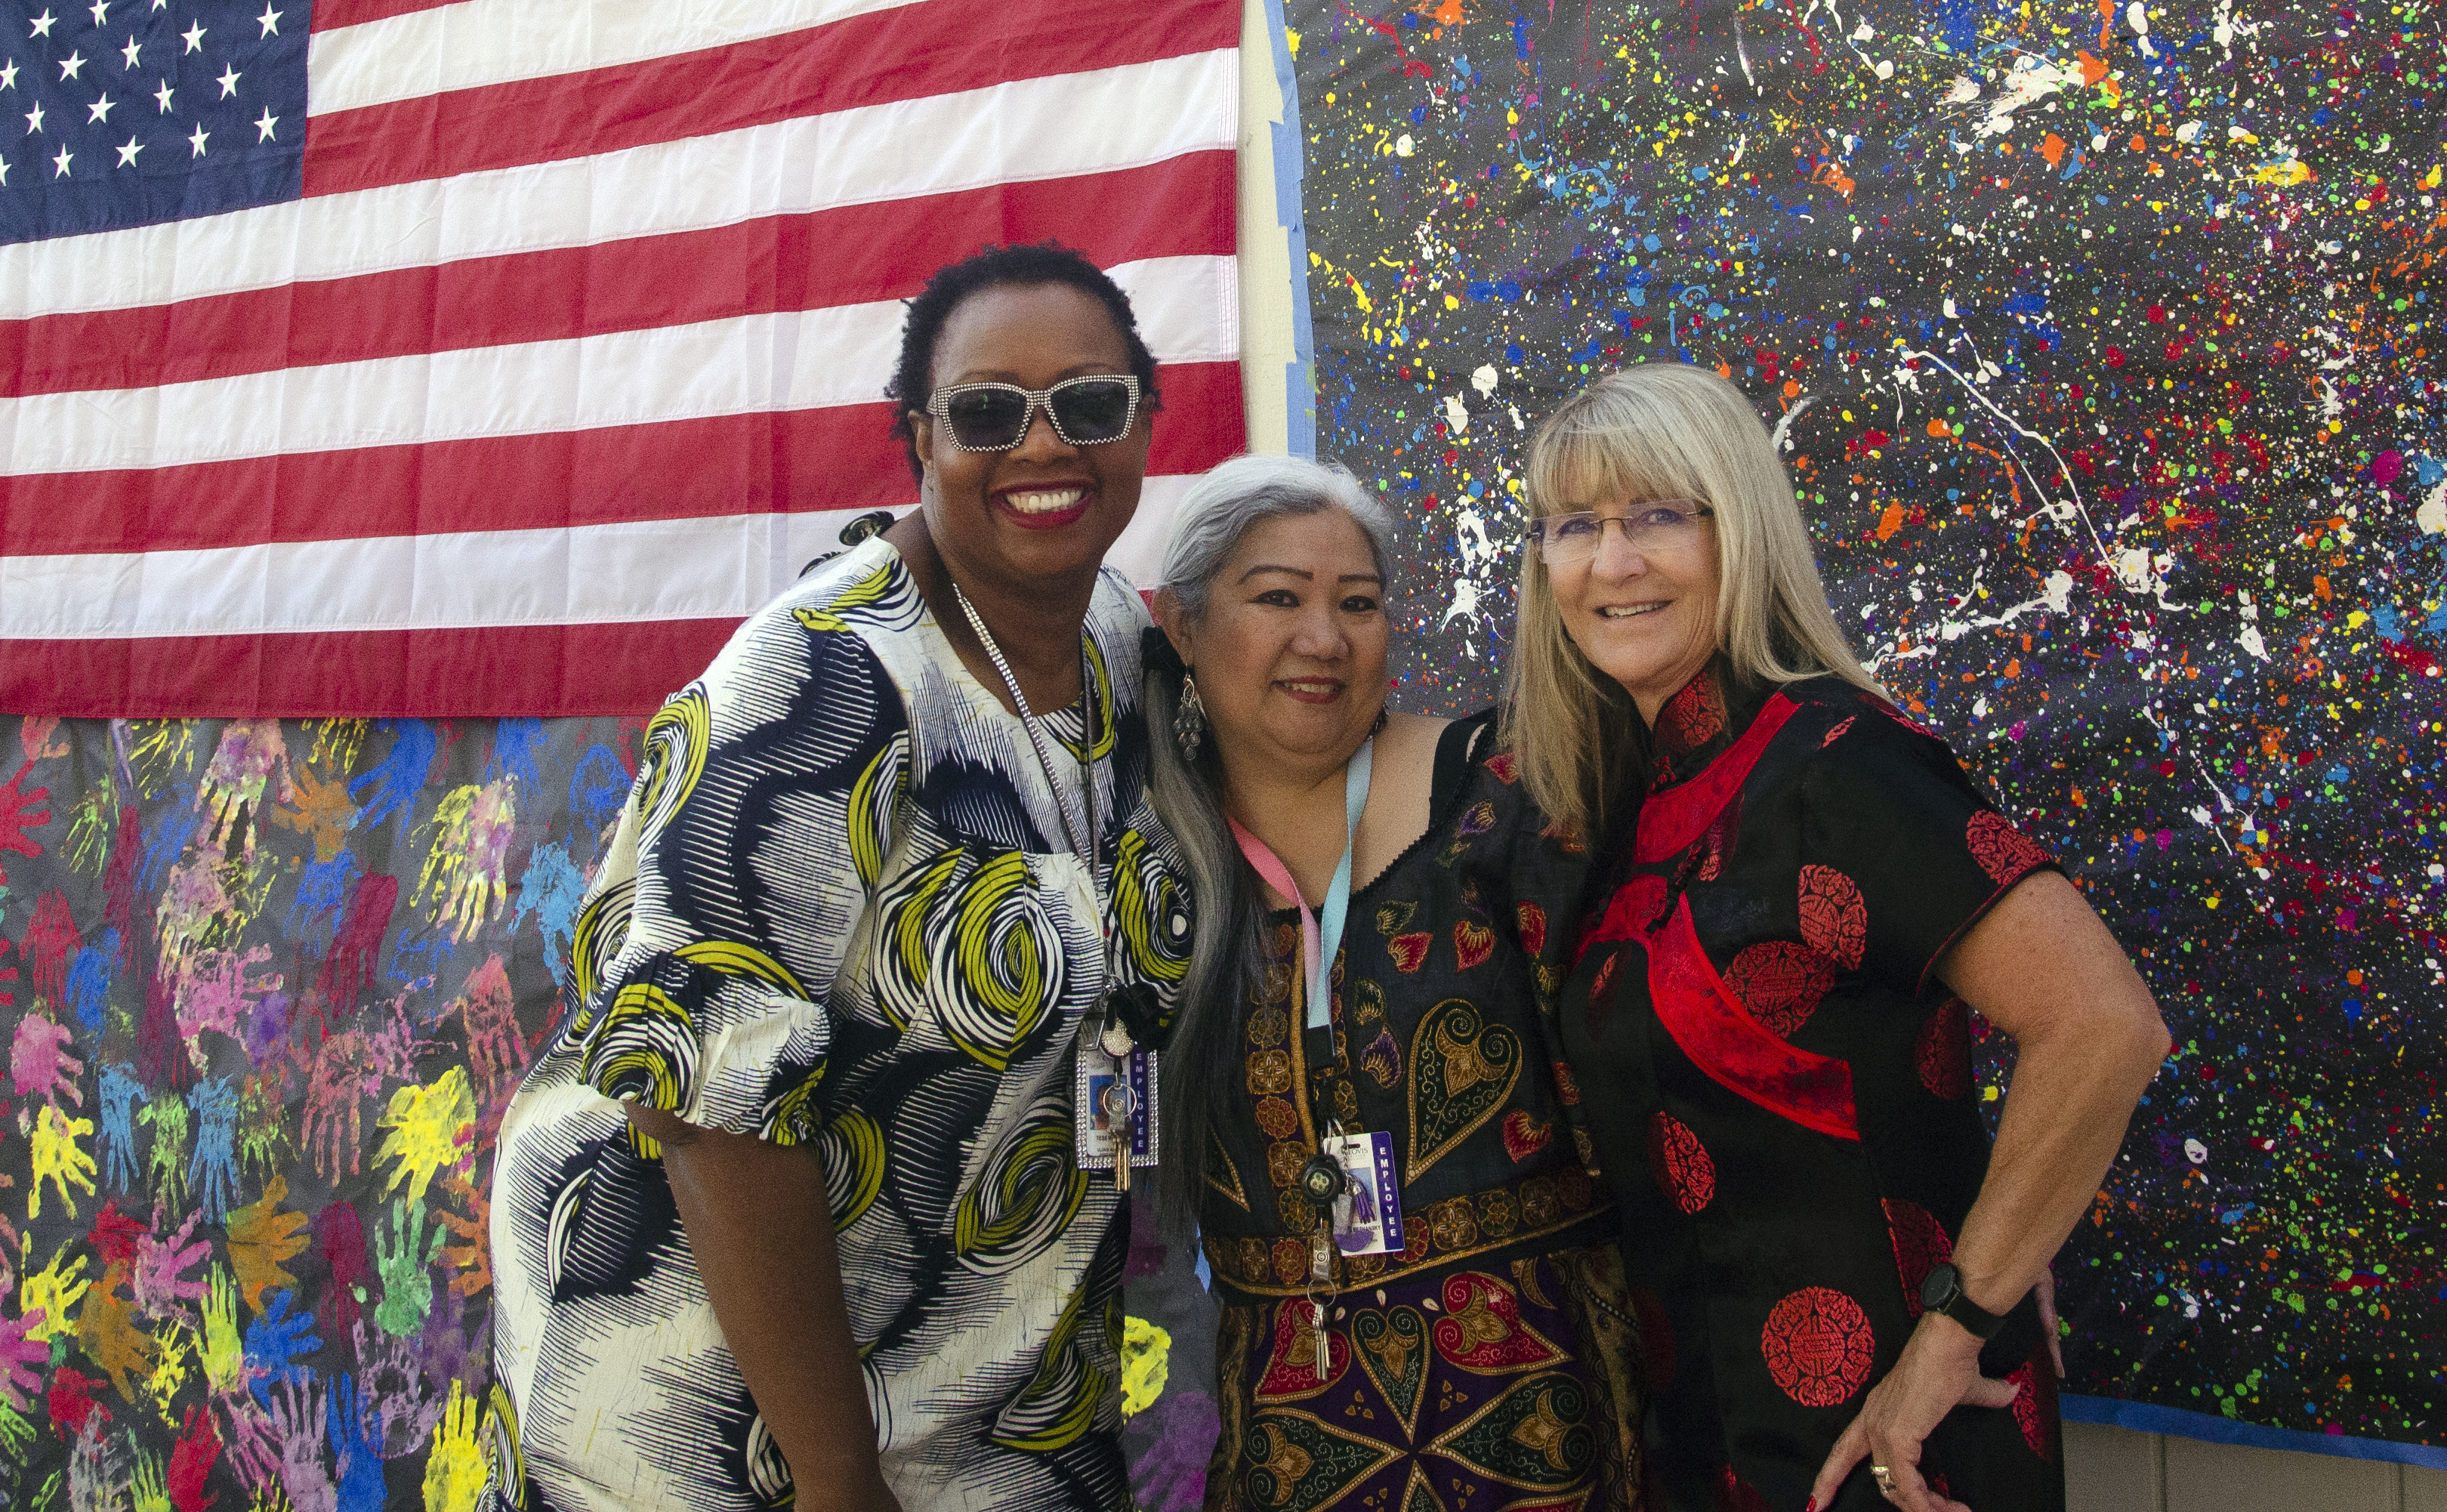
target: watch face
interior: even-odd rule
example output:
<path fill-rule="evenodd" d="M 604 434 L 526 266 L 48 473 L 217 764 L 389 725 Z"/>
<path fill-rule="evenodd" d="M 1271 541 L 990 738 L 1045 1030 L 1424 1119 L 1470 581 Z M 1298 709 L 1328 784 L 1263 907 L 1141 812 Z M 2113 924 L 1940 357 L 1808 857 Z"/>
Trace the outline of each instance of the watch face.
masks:
<path fill-rule="evenodd" d="M 1951 1302 L 1960 1290 L 1959 1270 L 1949 1262 L 1940 1262 L 1928 1272 L 1921 1290 L 1921 1300 L 1925 1311 L 1941 1311 Z"/>

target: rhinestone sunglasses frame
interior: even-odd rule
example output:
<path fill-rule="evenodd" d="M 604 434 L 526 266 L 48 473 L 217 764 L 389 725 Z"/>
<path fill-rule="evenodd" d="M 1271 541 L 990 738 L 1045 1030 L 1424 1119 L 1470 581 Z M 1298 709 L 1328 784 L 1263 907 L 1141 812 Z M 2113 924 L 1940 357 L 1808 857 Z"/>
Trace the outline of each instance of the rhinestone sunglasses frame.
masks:
<path fill-rule="evenodd" d="M 1030 389 L 1018 385 L 1000 382 L 983 382 L 957 385 L 938 389 L 929 398 L 925 412 L 941 425 L 947 437 L 957 448 L 976 454 L 1013 450 L 1024 443 L 1041 408 L 1056 434 L 1066 444 L 1076 446 L 1107 444 L 1127 438 L 1135 423 L 1136 410 L 1142 397 L 1139 381 L 1134 374 L 1088 374 L 1062 381 L 1043 389 Z M 949 413 L 950 401 L 963 394 L 985 391 L 1010 392 L 1021 396 L 1026 408 L 1015 439 L 1000 445 L 976 445 L 962 440 Z M 1054 396 L 1083 384 L 1122 384 L 1129 398 L 1120 431 L 1112 437 L 1086 440 L 1074 438 L 1066 430 L 1054 404 Z"/>

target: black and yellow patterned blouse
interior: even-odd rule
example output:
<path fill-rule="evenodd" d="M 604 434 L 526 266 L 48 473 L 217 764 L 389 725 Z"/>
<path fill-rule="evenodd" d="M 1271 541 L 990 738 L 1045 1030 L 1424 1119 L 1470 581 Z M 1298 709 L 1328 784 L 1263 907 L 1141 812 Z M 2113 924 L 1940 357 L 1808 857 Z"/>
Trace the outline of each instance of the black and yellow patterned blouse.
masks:
<path fill-rule="evenodd" d="M 959 662 L 894 546 L 879 537 L 830 561 L 747 621 L 702 678 L 669 702 L 648 729 L 646 764 L 579 923 L 571 1015 L 523 1082 L 502 1125 L 492 1212 L 498 1501 L 524 1512 L 756 1512 L 791 1502 L 792 1477 L 741 1377 L 702 1284 L 657 1151 L 634 1143 L 617 1098 L 634 1097 L 704 1127 L 816 1148 L 828 1179 L 844 1295 L 885 1476 L 904 1506 L 1112 1509 L 1129 1504 L 1119 1437 L 1119 1296 L 1127 1224 L 1110 1175 L 1080 1171 L 1072 1155 L 1073 1053 L 1080 1021 L 1102 985 L 1139 989 L 1125 1000 L 1167 1017 L 1192 936 L 1171 842 L 1144 796 L 1148 753 L 1135 696 L 1145 609 L 1126 581 L 1108 568 L 1088 614 L 1090 697 L 1046 718 L 1054 740 L 1091 768 L 1103 889 L 1065 843 L 1055 796 L 1022 725 Z"/>
<path fill-rule="evenodd" d="M 1263 976 L 1239 1025 L 1230 1112 L 1219 1119 L 1201 1206 L 1202 1232 L 1224 1315 L 1217 1353 L 1223 1431 L 1207 1484 L 1209 1507 L 1323 1508 L 1451 1505 L 1455 1486 L 1502 1488 L 1487 1505 L 1528 1499 L 1628 1504 L 1631 1387 L 1622 1368 L 1628 1343 L 1609 1210 L 1566 1118 L 1540 985 L 1553 980 L 1584 878 L 1585 857 L 1546 835 L 1506 754 L 1470 764 L 1464 755 L 1488 718 L 1451 726 L 1439 753 L 1436 801 L 1428 833 L 1355 895 L 1332 977 L 1333 1060 L 1317 1065 L 1297 1025 L 1298 915 L 1285 909 L 1265 922 Z M 1333 1287 L 1312 1290 L 1306 1279 L 1315 1218 L 1294 1185 L 1325 1121 L 1350 1131 L 1391 1131 L 1399 1165 L 1407 1250 L 1395 1256 L 1336 1257 Z M 1310 1296 L 1326 1306 L 1327 1370 L 1319 1378 Z"/>

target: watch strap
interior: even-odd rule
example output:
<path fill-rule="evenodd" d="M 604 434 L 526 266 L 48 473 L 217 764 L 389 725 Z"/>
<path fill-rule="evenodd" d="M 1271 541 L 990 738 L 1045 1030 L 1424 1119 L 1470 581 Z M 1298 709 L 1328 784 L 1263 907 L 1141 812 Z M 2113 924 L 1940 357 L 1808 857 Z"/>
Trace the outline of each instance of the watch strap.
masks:
<path fill-rule="evenodd" d="M 2007 1320 L 2007 1314 L 1992 1314 L 1971 1301 L 1963 1288 L 1959 1269 L 1949 1262 L 1943 1262 L 1930 1272 L 1926 1292 L 1939 1294 L 1933 1296 L 1925 1295 L 1924 1304 L 1950 1318 L 1983 1344 L 1994 1337 Z"/>

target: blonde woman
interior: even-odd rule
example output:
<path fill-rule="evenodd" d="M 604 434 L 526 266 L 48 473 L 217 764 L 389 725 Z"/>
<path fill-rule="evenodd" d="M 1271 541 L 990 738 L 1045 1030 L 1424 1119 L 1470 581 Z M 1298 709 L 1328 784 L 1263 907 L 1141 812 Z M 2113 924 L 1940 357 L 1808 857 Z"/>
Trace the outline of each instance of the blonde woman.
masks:
<path fill-rule="evenodd" d="M 1656 364 L 1607 376 L 1561 406 L 1534 439 L 1510 733 L 1526 787 L 1547 813 L 1605 842 L 1592 910 L 1559 1006 L 1564 1042 L 1603 1171 L 1623 1210 L 1623 1249 L 1649 1367 L 1648 1460 L 1658 1509 L 1905 1507 L 1998 1512 L 2063 1506 L 2053 1368 L 2033 1294 L 2049 1259 L 2088 1204 L 2169 1042 L 2153 1003 L 2115 941 L 2046 854 L 1981 795 L 1942 740 L 1903 714 L 1860 667 L 1829 611 L 1806 527 L 1763 426 L 1736 387 L 1698 368 Z M 1994 1150 L 1972 1098 L 1968 1009 L 2016 1039 L 2020 1055 Z"/>

